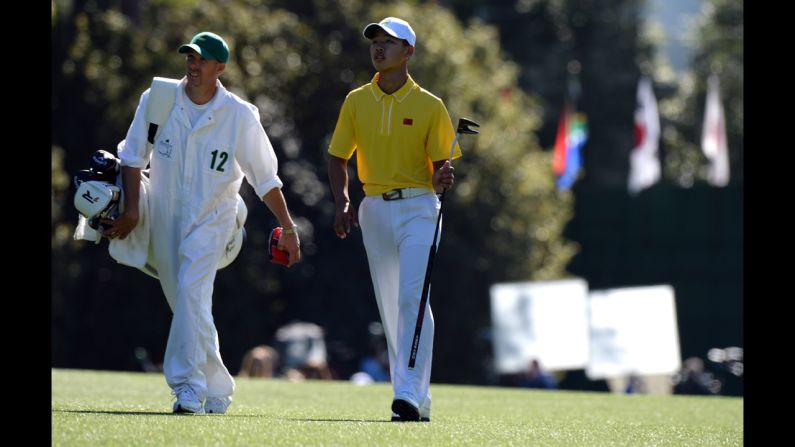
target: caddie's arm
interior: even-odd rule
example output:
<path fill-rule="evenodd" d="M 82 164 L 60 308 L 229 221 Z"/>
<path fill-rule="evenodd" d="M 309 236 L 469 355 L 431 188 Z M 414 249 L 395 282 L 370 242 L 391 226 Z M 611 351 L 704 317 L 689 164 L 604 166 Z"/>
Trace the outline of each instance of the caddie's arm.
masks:
<path fill-rule="evenodd" d="M 288 253 L 288 268 L 294 264 L 299 262 L 301 258 L 298 229 L 291 217 L 287 207 L 286 201 L 280 188 L 271 188 L 262 198 L 262 200 L 278 220 L 280 226 L 283 228 L 282 235 L 278 243 L 277 248 Z"/>
<path fill-rule="evenodd" d="M 348 160 L 331 155 L 329 157 L 328 172 L 331 188 L 335 203 L 335 219 L 333 227 L 337 236 L 342 239 L 346 238 L 351 229 L 351 225 L 359 228 L 358 217 L 354 206 L 351 204 L 348 192 L 348 175 L 347 168 Z"/>
<path fill-rule="evenodd" d="M 141 169 L 127 166 L 122 166 L 121 170 L 123 182 L 124 196 L 124 210 L 115 220 L 105 219 L 100 220 L 102 223 L 111 226 L 107 230 L 103 232 L 103 235 L 111 239 L 118 238 L 124 240 L 136 226 L 139 220 L 139 206 L 141 175 Z"/>

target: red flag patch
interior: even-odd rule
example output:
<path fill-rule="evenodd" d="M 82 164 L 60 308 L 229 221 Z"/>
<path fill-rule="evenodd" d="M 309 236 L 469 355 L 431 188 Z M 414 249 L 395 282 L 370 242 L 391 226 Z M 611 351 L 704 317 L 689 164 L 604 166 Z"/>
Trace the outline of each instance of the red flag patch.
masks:
<path fill-rule="evenodd" d="M 404 118 L 403 123 L 405 125 L 412 125 L 413 123 L 413 119 L 409 118 Z"/>

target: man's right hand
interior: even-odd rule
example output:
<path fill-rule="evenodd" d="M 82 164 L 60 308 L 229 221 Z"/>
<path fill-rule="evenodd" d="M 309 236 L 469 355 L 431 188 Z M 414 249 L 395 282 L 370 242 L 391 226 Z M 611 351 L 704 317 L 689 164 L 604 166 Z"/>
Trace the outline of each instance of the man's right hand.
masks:
<path fill-rule="evenodd" d="M 355 208 L 347 201 L 343 206 L 336 209 L 335 220 L 333 227 L 336 234 L 340 239 L 345 239 L 353 226 L 359 228 L 358 217 Z"/>

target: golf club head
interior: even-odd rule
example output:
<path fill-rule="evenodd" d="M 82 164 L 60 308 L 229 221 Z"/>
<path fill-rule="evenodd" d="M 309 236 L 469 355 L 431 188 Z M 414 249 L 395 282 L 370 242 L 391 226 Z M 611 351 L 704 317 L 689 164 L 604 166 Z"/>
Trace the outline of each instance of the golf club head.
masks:
<path fill-rule="evenodd" d="M 463 117 L 459 119 L 457 130 L 457 133 L 464 134 L 478 134 L 478 131 L 470 128 L 469 126 L 479 127 L 479 124 L 471 120 Z"/>

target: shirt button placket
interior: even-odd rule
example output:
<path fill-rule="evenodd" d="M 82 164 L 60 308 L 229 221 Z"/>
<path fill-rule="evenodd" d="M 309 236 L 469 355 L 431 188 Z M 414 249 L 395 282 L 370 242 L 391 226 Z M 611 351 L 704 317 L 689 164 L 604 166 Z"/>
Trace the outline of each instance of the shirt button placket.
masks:
<path fill-rule="evenodd" d="M 183 171 L 182 176 L 183 174 L 182 188 L 181 195 L 183 200 L 182 205 L 183 211 L 183 215 L 188 215 L 190 199 L 192 196 L 191 191 L 193 190 L 192 185 L 192 176 L 195 163 L 194 162 L 195 155 L 194 144 L 194 139 L 192 135 L 189 135 L 186 144 Z"/>

